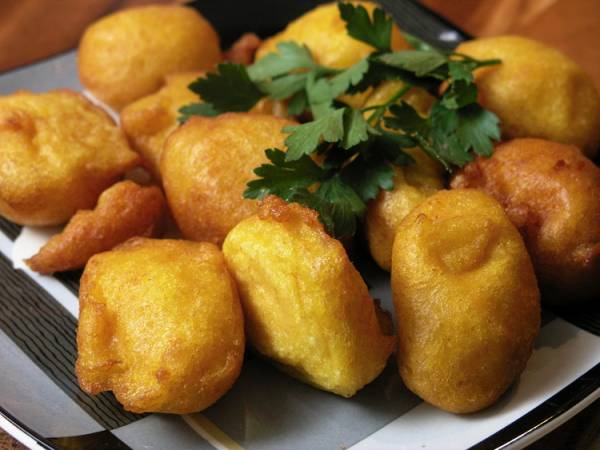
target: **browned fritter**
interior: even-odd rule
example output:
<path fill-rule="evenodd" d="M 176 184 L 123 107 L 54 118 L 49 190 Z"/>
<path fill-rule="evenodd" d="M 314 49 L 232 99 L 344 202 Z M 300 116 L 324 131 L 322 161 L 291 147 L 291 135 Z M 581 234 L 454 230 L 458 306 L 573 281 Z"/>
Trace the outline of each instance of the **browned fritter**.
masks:
<path fill-rule="evenodd" d="M 254 33 L 245 33 L 236 41 L 224 55 L 225 59 L 237 64 L 250 65 L 254 60 L 256 51 L 263 41 Z"/>
<path fill-rule="evenodd" d="M 517 139 L 498 145 L 491 159 L 480 158 L 465 167 L 452 181 L 452 188 L 471 187 L 481 189 L 492 195 L 502 204 L 511 220 L 520 230 L 532 257 L 538 278 L 545 292 L 544 300 L 556 303 L 565 304 L 597 298 L 600 293 L 600 183 L 600 170 L 575 147 L 538 139 Z"/>
<path fill-rule="evenodd" d="M 62 233 L 54 236 L 44 245 L 36 255 L 26 261 L 32 270 L 45 274 L 82 268 L 93 255 L 109 250 L 133 237 L 156 237 L 162 230 L 166 207 L 165 197 L 157 186 L 143 187 L 131 181 L 123 181 L 114 185 L 102 194 L 95 209 L 79 211 L 70 221 Z"/>

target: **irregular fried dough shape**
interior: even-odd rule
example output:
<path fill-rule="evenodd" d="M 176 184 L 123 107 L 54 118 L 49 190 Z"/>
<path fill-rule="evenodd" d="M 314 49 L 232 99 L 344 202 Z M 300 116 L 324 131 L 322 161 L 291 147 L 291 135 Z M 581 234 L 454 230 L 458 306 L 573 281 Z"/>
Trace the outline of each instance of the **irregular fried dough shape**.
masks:
<path fill-rule="evenodd" d="M 218 35 L 210 23 L 194 9 L 175 5 L 156 5 L 132 8 L 114 13 L 99 20 L 88 27 L 81 40 L 78 56 L 79 73 L 82 84 L 102 101 L 117 110 L 142 97 L 156 91 L 162 83 L 165 76 L 171 73 L 209 69 L 213 68 L 221 59 Z"/>
<path fill-rule="evenodd" d="M 79 210 L 93 207 L 102 192 L 117 181 L 126 171 L 134 167 L 139 161 L 138 155 L 131 151 L 123 134 L 108 115 L 81 95 L 69 90 L 57 90 L 42 94 L 21 91 L 0 98 L 0 214 L 10 220 L 19 224 L 40 226 L 57 225 L 64 223 Z"/>
<path fill-rule="evenodd" d="M 285 149 L 284 142 L 286 135 L 280 130 L 294 122 L 269 115 L 249 113 L 228 113 L 213 117 L 194 117 L 170 136 L 165 145 L 161 161 L 161 171 L 165 190 L 170 208 L 185 238 L 201 241 L 208 241 L 220 245 L 229 231 L 240 221 L 256 212 L 257 201 L 242 198 L 247 182 L 257 177 L 252 170 L 268 161 L 264 150 L 271 148 Z"/>
<path fill-rule="evenodd" d="M 341 243 L 326 234 L 315 212 L 296 204 L 286 204 L 282 199 L 270 196 L 262 203 L 259 214 L 242 221 L 228 235 L 223 246 L 226 261 L 238 285 L 246 319 L 246 329 L 250 343 L 261 353 L 276 362 L 281 369 L 314 386 L 347 397 L 353 395 L 382 371 L 392 350 L 395 338 L 382 330 L 379 320 L 386 321 L 370 297 L 366 285 L 349 260 Z"/>
<path fill-rule="evenodd" d="M 500 206 L 492 197 L 475 190 L 439 191 L 416 207 L 399 226 L 394 244 L 392 260 L 392 288 L 397 319 L 399 347 L 398 366 L 406 386 L 426 401 L 445 410 L 457 413 L 474 412 L 493 404 L 525 368 L 540 326 L 539 294 L 532 265 L 521 237 Z"/>
<path fill-rule="evenodd" d="M 94 210 L 79 211 L 70 221 L 62 233 L 54 236 L 40 250 L 36 255 L 26 261 L 32 270 L 45 274 L 82 268 L 93 255 L 109 250 L 133 237 L 155 237 L 161 233 L 164 221 L 166 202 L 159 187 L 142 187 L 130 181 L 122 181 L 109 188 L 99 197 L 98 204 Z"/>
<path fill-rule="evenodd" d="M 187 88 L 195 80 L 202 75 L 201 71 L 175 74 L 167 76 L 165 84 L 160 90 L 153 94 L 142 98 L 130 104 L 121 111 L 121 126 L 133 147 L 141 156 L 145 166 L 156 179 L 160 180 L 159 164 L 164 144 L 169 135 L 179 126 L 177 119 L 179 115 L 178 110 L 185 105 L 201 101 L 198 96 Z"/>
<path fill-rule="evenodd" d="M 337 68 L 347 68 L 370 54 L 374 48 L 349 36 L 346 27 L 346 23 L 340 16 L 336 2 L 318 6 L 288 24 L 286 28 L 281 32 L 264 41 L 256 53 L 257 60 L 276 50 L 276 45 L 281 42 L 292 41 L 306 45 L 310 50 L 314 58 L 318 63 L 328 67 Z M 392 32 L 392 50 L 409 49 L 408 45 L 401 34 L 399 29 L 394 25 Z M 363 5 L 371 16 L 377 4 L 370 2 L 349 2 L 355 5 Z"/>
<path fill-rule="evenodd" d="M 537 139 L 516 139 L 497 146 L 491 159 L 479 158 L 465 167 L 452 181 L 452 188 L 470 187 L 484 190 L 500 202 L 511 220 L 523 235 L 544 292 L 543 300 L 559 304 L 569 304 L 587 300 L 599 300 L 600 289 L 600 170 L 575 147 Z"/>
<path fill-rule="evenodd" d="M 456 51 L 481 59 L 500 58 L 503 64 L 476 70 L 476 81 L 479 91 L 479 103 L 499 116 L 503 135 L 505 139 L 535 137 L 574 145 L 580 148 L 590 157 L 596 156 L 600 143 L 600 96 L 589 76 L 574 62 L 561 52 L 542 43 L 516 36 L 501 36 L 473 40 L 459 45 Z"/>
<path fill-rule="evenodd" d="M 235 285 L 228 272 L 221 252 L 213 244 L 136 238 L 111 251 L 95 255 L 86 266 L 81 282 L 80 297 L 80 315 L 77 335 L 78 355 L 76 370 L 80 386 L 92 395 L 110 389 L 126 409 L 135 412 L 161 412 L 183 414 L 202 410 L 211 405 L 230 389 L 240 373 L 245 346 L 242 311 Z"/>

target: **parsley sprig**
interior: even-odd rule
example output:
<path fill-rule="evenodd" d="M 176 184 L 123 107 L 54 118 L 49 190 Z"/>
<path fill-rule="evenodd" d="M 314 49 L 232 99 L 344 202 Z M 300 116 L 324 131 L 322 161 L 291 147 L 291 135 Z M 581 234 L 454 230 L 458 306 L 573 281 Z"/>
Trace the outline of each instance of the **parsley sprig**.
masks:
<path fill-rule="evenodd" d="M 349 68 L 335 70 L 318 64 L 307 47 L 293 42 L 278 43 L 277 50 L 249 66 L 226 63 L 218 65 L 216 72 L 195 81 L 188 87 L 204 101 L 180 108 L 180 121 L 184 122 L 192 115 L 214 115 L 224 112 L 249 110 L 263 98 L 286 101 L 289 115 L 313 118 L 302 124 L 285 127 L 287 151 L 267 148 L 266 155 L 269 161 L 254 170 L 258 178 L 249 182 L 244 197 L 258 199 L 274 194 L 289 202 L 298 202 L 316 210 L 328 231 L 337 237 L 352 236 L 364 215 L 367 202 L 375 198 L 381 189 L 392 190 L 396 167 L 414 162 L 405 148 L 419 147 L 449 170 L 472 160 L 474 154 L 490 156 L 494 140 L 500 137 L 498 117 L 477 104 L 477 90 L 472 72 L 481 67 L 498 64 L 499 60 L 478 60 L 463 54 L 442 52 L 413 36 L 404 35 L 414 50 L 391 51 L 392 20 L 378 7 L 371 18 L 363 6 L 338 2 L 339 11 L 350 36 L 373 47 L 372 53 Z M 387 80 L 402 80 L 402 87 L 384 103 L 359 109 L 344 103 L 339 97 L 365 91 Z M 402 98 L 414 87 L 424 89 L 436 98 L 427 117 L 420 114 Z"/>

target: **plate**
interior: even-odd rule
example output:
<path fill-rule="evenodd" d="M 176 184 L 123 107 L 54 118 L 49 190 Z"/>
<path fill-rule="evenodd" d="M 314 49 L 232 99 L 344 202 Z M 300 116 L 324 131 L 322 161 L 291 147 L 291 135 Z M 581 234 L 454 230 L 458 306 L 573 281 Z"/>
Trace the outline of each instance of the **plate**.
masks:
<path fill-rule="evenodd" d="M 124 411 L 109 392 L 93 397 L 80 390 L 75 377 L 78 271 L 51 277 L 38 275 L 27 269 L 22 260 L 32 254 L 55 230 L 23 228 L 0 219 L 0 426 L 31 448 L 190 449 L 308 449 L 499 448 L 521 448 L 555 428 L 600 397 L 600 312 L 591 310 L 580 314 L 544 310 L 543 326 L 526 371 L 496 405 L 480 413 L 463 416 L 448 414 L 424 403 L 404 387 L 392 361 L 382 375 L 349 400 L 311 388 L 283 374 L 253 354 L 248 354 L 239 380 L 223 398 L 202 413 L 181 416 L 156 414 L 138 415 Z M 225 1 L 193 3 L 216 25 L 226 45 L 247 30 L 267 36 L 318 2 L 301 1 L 283 2 L 260 0 L 241 2 Z M 40 91 L 61 87 L 81 90 L 77 77 L 75 52 L 68 53 L 0 75 L 0 95 L 19 89 Z M 402 28 L 441 47 L 451 48 L 468 36 L 415 3 L 399 0 L 386 2 Z M 391 310 L 390 276 L 377 269 L 367 255 L 358 255 L 356 263 L 368 282 L 373 297 L 382 299 L 383 306 Z"/>

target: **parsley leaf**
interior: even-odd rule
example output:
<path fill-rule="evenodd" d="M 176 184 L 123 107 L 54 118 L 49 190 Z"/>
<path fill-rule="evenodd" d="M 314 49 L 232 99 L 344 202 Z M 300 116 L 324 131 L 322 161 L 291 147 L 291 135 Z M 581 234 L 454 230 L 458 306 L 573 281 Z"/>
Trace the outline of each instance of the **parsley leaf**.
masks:
<path fill-rule="evenodd" d="M 192 116 L 215 116 L 219 114 L 219 111 L 215 110 L 212 104 L 208 103 L 193 103 L 181 107 L 178 111 L 180 114 L 177 120 L 180 124 L 184 123 Z"/>
<path fill-rule="evenodd" d="M 496 141 L 500 139 L 499 119 L 495 114 L 487 110 L 476 104 L 473 104 L 459 110 L 459 124 L 456 130 L 456 134 L 459 140 L 468 148 L 472 148 L 477 154 L 488 157 L 492 155 L 493 146 L 492 141 Z"/>
<path fill-rule="evenodd" d="M 434 70 L 447 63 L 447 56 L 435 50 L 409 50 L 399 52 L 387 53 L 378 57 L 378 60 L 390 66 L 405 70 L 414 73 L 418 78 L 426 75 L 436 78 L 445 79 L 443 75 L 434 73 Z"/>
<path fill-rule="evenodd" d="M 315 193 L 315 196 L 323 200 L 322 204 L 317 204 L 318 210 L 322 216 L 331 217 L 333 227 L 329 230 L 336 236 L 342 237 L 351 236 L 356 232 L 358 220 L 364 215 L 366 209 L 366 205 L 353 189 L 341 179 L 340 175 L 338 173 L 323 183 Z"/>
<path fill-rule="evenodd" d="M 229 63 L 218 64 L 217 73 L 210 73 L 204 78 L 200 78 L 190 84 L 189 89 L 200 95 L 204 102 L 212 105 L 214 110 L 222 112 L 231 111 L 246 111 L 252 108 L 264 95 L 252 81 L 248 75 L 244 65 Z"/>
<path fill-rule="evenodd" d="M 303 155 L 312 154 L 322 140 L 329 142 L 336 142 L 340 140 L 344 137 L 344 116 L 345 108 L 334 110 L 334 111 L 317 120 L 300 125 L 287 126 L 283 128 L 283 132 L 292 133 L 286 138 L 285 143 L 288 149 L 286 156 L 286 160 L 291 161 L 298 159 Z"/>
<path fill-rule="evenodd" d="M 366 157 L 363 155 L 358 155 L 351 163 L 345 166 L 341 174 L 342 178 L 357 194 L 365 202 L 375 198 L 381 189 L 390 190 L 394 187 L 393 181 L 395 174 L 393 167 L 383 158 L 379 157 Z"/>
<path fill-rule="evenodd" d="M 354 5 L 351 3 L 339 2 L 338 7 L 342 18 L 346 23 L 346 28 L 350 36 L 358 40 L 368 44 L 380 51 L 389 51 L 391 47 L 391 38 L 393 23 L 392 19 L 388 17 L 382 9 L 375 8 L 372 21 L 368 12 L 362 5 Z"/>
<path fill-rule="evenodd" d="M 300 45 L 294 42 L 282 42 L 277 44 L 277 52 L 270 53 L 247 68 L 249 77 L 255 82 L 267 80 L 290 72 L 299 69 L 311 69 L 317 66 L 313 59 L 309 49 L 304 45 Z"/>
<path fill-rule="evenodd" d="M 249 198 L 260 199 L 269 194 L 276 195 L 287 200 L 292 198 L 296 189 L 303 188 L 307 188 L 324 179 L 327 172 L 314 162 L 309 156 L 305 155 L 298 159 L 293 161 L 286 161 L 284 152 L 278 149 L 267 149 L 265 153 L 271 164 L 264 164 L 255 169 L 253 172 L 261 178 L 249 182 L 244 193 L 244 198 Z"/>
<path fill-rule="evenodd" d="M 344 117 L 344 134 L 342 140 L 342 148 L 349 149 L 368 139 L 369 137 L 369 126 L 362 113 L 360 110 L 352 108 L 347 108 Z"/>

